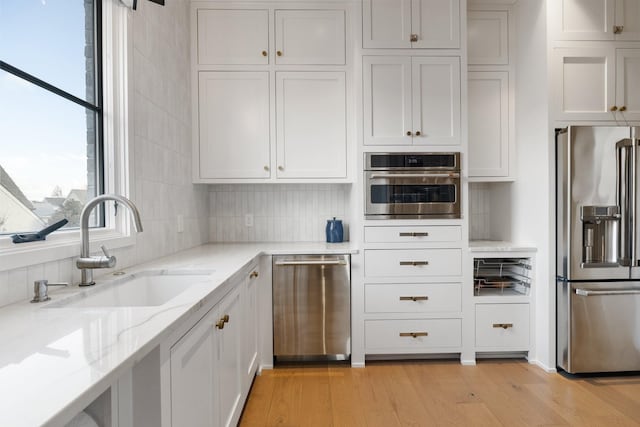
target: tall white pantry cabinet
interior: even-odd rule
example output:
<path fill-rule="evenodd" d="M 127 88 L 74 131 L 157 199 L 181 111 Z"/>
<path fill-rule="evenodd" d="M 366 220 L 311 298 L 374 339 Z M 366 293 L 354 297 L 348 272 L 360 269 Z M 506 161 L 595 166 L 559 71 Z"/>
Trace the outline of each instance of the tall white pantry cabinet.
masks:
<path fill-rule="evenodd" d="M 339 2 L 287 2 L 191 2 L 194 125 L 193 181 L 201 183 L 318 182 L 347 182 L 351 179 L 349 143 L 353 138 L 353 104 L 350 57 L 350 11 Z"/>

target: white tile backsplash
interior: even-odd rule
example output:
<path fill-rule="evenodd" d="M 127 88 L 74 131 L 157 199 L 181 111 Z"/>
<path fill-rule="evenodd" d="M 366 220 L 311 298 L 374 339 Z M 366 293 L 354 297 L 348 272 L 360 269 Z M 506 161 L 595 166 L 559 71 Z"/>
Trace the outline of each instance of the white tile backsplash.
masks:
<path fill-rule="evenodd" d="M 351 184 L 251 184 L 228 185 L 210 185 L 209 200 L 209 238 L 211 242 L 278 241 L 324 241 L 326 221 L 334 216 L 342 220 L 347 226 L 349 222 L 348 211 Z M 245 221 L 245 214 L 253 214 L 253 226 L 247 228 Z"/>
<path fill-rule="evenodd" d="M 490 184 L 484 183 L 469 183 L 469 236 L 470 240 L 491 240 L 491 203 Z"/>
<path fill-rule="evenodd" d="M 138 2 L 137 12 L 131 13 L 133 33 L 133 85 L 130 106 L 133 110 L 131 139 L 132 151 L 132 198 L 141 212 L 144 231 L 136 236 L 136 245 L 111 251 L 118 257 L 118 269 L 166 255 L 207 242 L 209 237 L 209 193 L 207 187 L 192 185 L 191 180 L 191 114 L 189 3 L 185 1 L 170 1 L 163 8 L 150 2 Z M 0 272 L 0 306 L 30 299 L 34 280 L 43 279 L 78 283 L 80 276 L 73 257 L 53 262 Z M 184 232 L 176 233 L 177 214 L 184 215 Z M 106 270 L 95 270 L 95 276 L 111 272 Z M 51 294 L 55 295 L 56 289 L 52 287 Z"/>

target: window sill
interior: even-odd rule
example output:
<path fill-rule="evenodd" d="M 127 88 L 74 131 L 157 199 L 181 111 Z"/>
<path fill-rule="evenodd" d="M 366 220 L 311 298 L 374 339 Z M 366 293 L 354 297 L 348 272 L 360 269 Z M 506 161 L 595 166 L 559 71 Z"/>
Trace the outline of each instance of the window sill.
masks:
<path fill-rule="evenodd" d="M 10 239 L 0 239 L 0 271 L 15 269 L 69 258 L 80 257 L 80 231 L 75 231 L 62 234 L 46 241 L 17 244 L 13 244 Z M 136 241 L 135 235 L 128 236 L 114 230 L 97 230 L 91 232 L 91 253 L 100 252 L 100 246 L 105 245 L 109 250 L 134 245 Z"/>

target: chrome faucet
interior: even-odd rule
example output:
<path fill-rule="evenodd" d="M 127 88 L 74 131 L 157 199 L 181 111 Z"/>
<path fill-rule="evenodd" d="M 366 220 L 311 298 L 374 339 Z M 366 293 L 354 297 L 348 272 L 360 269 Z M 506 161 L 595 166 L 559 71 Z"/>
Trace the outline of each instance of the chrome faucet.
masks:
<path fill-rule="evenodd" d="M 89 286 L 94 285 L 92 269 L 101 268 L 111 268 L 115 266 L 116 262 L 116 258 L 108 253 L 104 246 L 101 247 L 105 256 L 90 257 L 89 242 L 89 218 L 92 210 L 101 203 L 111 200 L 124 205 L 128 207 L 132 214 L 135 226 L 137 232 L 142 232 L 143 229 L 138 209 L 130 200 L 122 196 L 111 194 L 104 194 L 96 197 L 90 200 L 84 207 L 81 213 L 80 219 L 81 227 L 81 252 L 80 257 L 76 263 L 76 267 L 81 270 L 81 281 L 79 286 Z"/>

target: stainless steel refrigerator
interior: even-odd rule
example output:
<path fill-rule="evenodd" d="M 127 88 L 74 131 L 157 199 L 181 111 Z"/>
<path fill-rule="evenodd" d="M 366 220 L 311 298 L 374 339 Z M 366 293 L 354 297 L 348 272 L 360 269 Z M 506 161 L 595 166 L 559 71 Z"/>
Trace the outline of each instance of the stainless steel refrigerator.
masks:
<path fill-rule="evenodd" d="M 557 366 L 570 373 L 612 372 L 617 371 L 640 371 L 640 195 L 640 127 L 571 126 L 556 133 L 557 231 Z"/>

